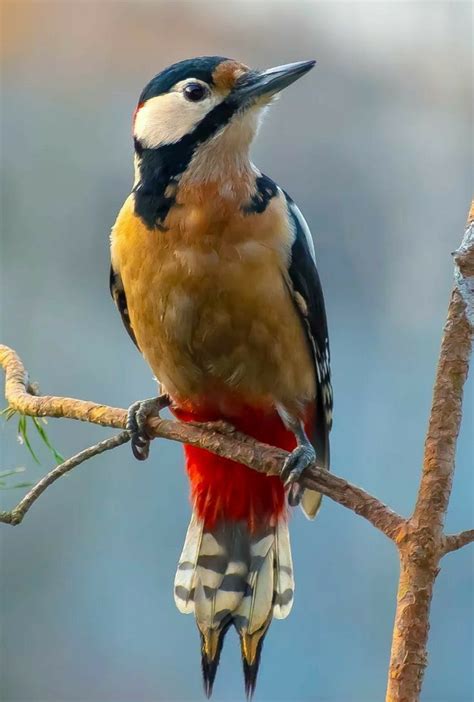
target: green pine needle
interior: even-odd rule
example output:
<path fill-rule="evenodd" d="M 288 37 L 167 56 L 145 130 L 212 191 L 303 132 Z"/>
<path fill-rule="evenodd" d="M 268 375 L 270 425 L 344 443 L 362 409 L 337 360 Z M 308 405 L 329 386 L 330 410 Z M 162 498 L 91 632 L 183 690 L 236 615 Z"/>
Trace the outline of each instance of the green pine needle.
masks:
<path fill-rule="evenodd" d="M 57 464 L 63 463 L 65 459 L 55 448 L 52 444 L 44 428 L 41 423 L 37 417 L 32 417 L 32 421 L 40 436 L 43 441 L 52 454 Z"/>
<path fill-rule="evenodd" d="M 28 482 L 22 482 L 9 486 L 4 483 L 3 484 L 0 480 L 0 490 L 8 490 L 21 488 L 25 488 L 32 487 L 34 483 Z"/>
<path fill-rule="evenodd" d="M 8 470 L 0 471 L 0 481 L 4 482 L 3 481 L 4 478 L 21 473 L 25 471 L 25 467 L 19 467 L 12 469 Z"/>
<path fill-rule="evenodd" d="M 28 450 L 36 464 L 42 465 L 35 451 L 32 446 L 28 432 L 29 426 L 28 421 L 30 418 L 40 438 L 54 458 L 57 464 L 63 463 L 65 459 L 56 449 L 53 445 L 43 425 L 47 423 L 45 418 L 31 417 L 19 413 L 11 407 L 7 407 L 0 412 L 0 417 L 4 417 L 5 421 L 11 419 L 15 414 L 19 414 L 18 425 L 18 436 L 20 443 L 24 444 Z M 3 476 L 0 470 L 0 478 Z"/>
<path fill-rule="evenodd" d="M 38 465 L 41 465 L 40 461 L 37 456 L 31 445 L 28 435 L 27 424 L 27 417 L 21 414 L 18 423 L 18 434 L 20 438 L 21 442 L 25 444 L 33 459 Z"/>
<path fill-rule="evenodd" d="M 16 413 L 16 410 L 9 406 L 5 408 L 0 412 L 0 416 L 1 416 L 5 417 L 5 421 L 9 421 Z"/>
<path fill-rule="evenodd" d="M 4 479 L 13 476 L 11 475 L 16 475 L 25 471 L 25 467 L 18 467 L 13 469 L 9 470 L 0 471 L 0 490 L 7 490 L 21 488 L 31 487 L 34 483 L 26 482 L 20 482 L 13 485 L 8 485 L 8 481 Z"/>

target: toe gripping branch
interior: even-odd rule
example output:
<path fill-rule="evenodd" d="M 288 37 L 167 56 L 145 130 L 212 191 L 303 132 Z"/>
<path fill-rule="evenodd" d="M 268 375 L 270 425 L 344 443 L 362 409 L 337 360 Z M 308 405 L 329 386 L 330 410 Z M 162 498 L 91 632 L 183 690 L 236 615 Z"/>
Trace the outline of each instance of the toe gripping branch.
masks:
<path fill-rule="evenodd" d="M 285 487 L 289 488 L 288 495 L 288 501 L 291 506 L 296 506 L 300 503 L 303 492 L 303 489 L 299 481 L 304 471 L 316 462 L 316 451 L 306 435 L 303 425 L 299 424 L 293 430 L 297 439 L 298 444 L 294 450 L 288 456 L 282 468 L 281 477 Z"/>
<path fill-rule="evenodd" d="M 135 402 L 128 408 L 126 428 L 130 435 L 131 439 L 132 452 L 135 458 L 142 461 L 147 459 L 149 454 L 150 444 L 152 437 L 148 434 L 146 425 L 150 418 L 159 416 L 161 410 L 170 405 L 170 398 L 165 394 L 160 396 Z"/>

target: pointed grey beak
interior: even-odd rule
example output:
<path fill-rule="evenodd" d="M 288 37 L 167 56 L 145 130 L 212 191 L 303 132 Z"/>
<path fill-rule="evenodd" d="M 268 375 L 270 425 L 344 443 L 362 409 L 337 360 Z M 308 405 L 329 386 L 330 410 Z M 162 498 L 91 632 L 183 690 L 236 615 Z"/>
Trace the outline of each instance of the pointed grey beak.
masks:
<path fill-rule="evenodd" d="M 259 97 L 264 96 L 271 97 L 297 80 L 313 68 L 316 62 L 315 60 L 310 60 L 274 67 L 262 72 L 252 72 L 243 77 L 241 84 L 234 89 L 233 94 L 242 104 L 251 101 Z"/>

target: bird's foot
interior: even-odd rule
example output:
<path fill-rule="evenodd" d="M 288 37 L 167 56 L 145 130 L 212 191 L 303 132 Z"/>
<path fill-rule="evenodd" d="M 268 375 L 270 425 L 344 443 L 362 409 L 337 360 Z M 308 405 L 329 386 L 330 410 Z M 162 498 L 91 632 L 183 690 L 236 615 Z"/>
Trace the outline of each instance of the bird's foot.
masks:
<path fill-rule="evenodd" d="M 289 488 L 288 499 L 290 506 L 297 506 L 301 500 L 303 489 L 299 481 L 305 470 L 315 462 L 316 458 L 315 450 L 311 444 L 306 442 L 299 445 L 290 453 L 285 462 L 281 474 L 281 478 L 286 488 Z"/>
<path fill-rule="evenodd" d="M 142 461 L 148 459 L 151 438 L 147 432 L 146 425 L 149 418 L 153 416 L 159 416 L 159 412 L 171 403 L 167 395 L 161 395 L 161 396 L 135 402 L 129 407 L 127 415 L 126 429 L 130 433 L 132 450 L 134 457 L 138 460 Z"/>

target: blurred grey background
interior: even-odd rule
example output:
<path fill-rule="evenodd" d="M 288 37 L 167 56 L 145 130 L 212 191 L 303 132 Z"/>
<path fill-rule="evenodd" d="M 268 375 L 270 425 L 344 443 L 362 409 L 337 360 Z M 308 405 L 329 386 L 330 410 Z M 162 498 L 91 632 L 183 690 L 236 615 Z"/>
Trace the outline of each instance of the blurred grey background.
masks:
<path fill-rule="evenodd" d="M 461 240 L 472 190 L 472 7 L 464 2 L 103 2 L 5 2 L 2 9 L 2 341 L 16 348 L 45 393 L 71 395 L 124 407 L 155 392 L 151 375 L 125 333 L 108 293 L 108 234 L 132 180 L 131 114 L 142 86 L 168 63 L 199 54 L 221 54 L 261 68 L 311 57 L 318 60 L 316 71 L 287 91 L 270 112 L 253 151 L 256 163 L 290 192 L 304 211 L 314 234 L 330 322 L 335 394 L 335 423 L 332 437 L 333 469 L 408 514 L 415 500 L 436 361 L 452 280 L 451 252 Z M 198 635 L 192 619 L 177 613 L 171 587 L 190 512 L 180 445 L 156 441 L 149 462 L 138 464 L 126 446 L 80 467 L 49 490 L 33 508 L 21 528 L 1 528 L 1 690 L 5 702 L 153 702 L 202 700 Z M 274 623 L 265 645 L 256 701 L 379 702 L 384 694 L 398 572 L 394 547 L 364 521 L 327 499 L 315 525 L 294 514 L 292 536 L 297 584 L 295 605 L 289 620 Z M 423 700 L 433 702 L 473 701 L 473 547 L 447 557 L 436 584 Z M 466 386 L 464 418 L 447 526 L 450 531 L 473 527 L 473 379 Z M 1 469 L 24 465 L 26 480 L 36 480 L 52 463 L 32 433 L 43 464 L 40 469 L 16 441 L 14 421 L 1 429 Z M 50 420 L 48 431 L 57 448 L 67 456 L 112 432 L 72 422 Z M 237 642 L 229 634 L 215 688 L 215 702 L 244 698 Z M 3 506 L 14 505 L 22 491 L 2 491 Z"/>

